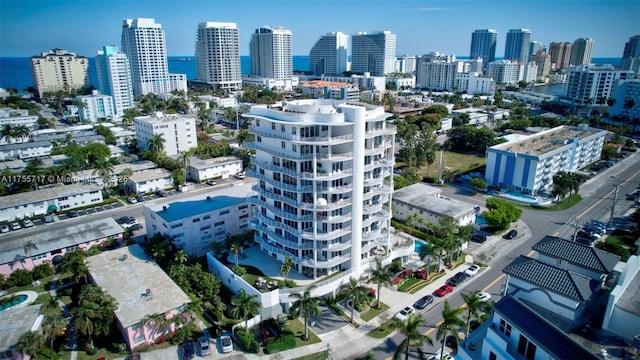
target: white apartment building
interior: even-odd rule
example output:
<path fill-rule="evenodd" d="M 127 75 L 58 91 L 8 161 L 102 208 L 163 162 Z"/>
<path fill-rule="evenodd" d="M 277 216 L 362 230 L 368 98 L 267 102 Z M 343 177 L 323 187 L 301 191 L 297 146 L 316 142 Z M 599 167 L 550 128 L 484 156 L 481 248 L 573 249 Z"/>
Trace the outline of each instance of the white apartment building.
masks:
<path fill-rule="evenodd" d="M 89 65 L 87 57 L 80 56 L 62 49 L 54 49 L 47 52 L 42 52 L 41 55 L 31 57 L 31 67 L 34 85 L 38 92 L 39 97 L 42 98 L 44 92 L 52 92 L 60 90 L 82 89 L 90 85 L 88 67 Z"/>
<path fill-rule="evenodd" d="M 289 91 L 295 89 L 299 84 L 299 79 L 297 76 L 293 76 L 290 78 L 284 79 L 280 79 L 250 75 L 242 75 L 242 82 L 243 86 L 251 86 L 266 89 L 266 90 L 277 89 L 280 91 Z"/>
<path fill-rule="evenodd" d="M 195 82 L 202 84 L 213 90 L 223 89 L 232 92 L 240 90 L 242 84 L 239 42 L 239 32 L 236 23 L 214 22 L 203 22 L 198 25 L 196 40 L 195 58 L 196 70 L 196 77 Z"/>
<path fill-rule="evenodd" d="M 171 172 L 163 168 L 156 168 L 154 169 L 148 169 L 135 172 L 129 177 L 124 185 L 127 193 L 132 194 L 142 194 L 154 192 L 174 187 L 175 185 Z"/>
<path fill-rule="evenodd" d="M 457 66 L 455 62 L 434 61 L 432 62 L 421 62 L 418 67 L 416 77 L 417 81 L 416 86 L 419 88 L 441 91 L 447 90 L 449 91 L 453 90 Z"/>
<path fill-rule="evenodd" d="M 389 31 L 371 32 L 359 32 L 351 36 L 351 71 L 358 74 L 370 73 L 374 76 L 383 76 L 395 71 L 396 53 L 396 35 Z"/>
<path fill-rule="evenodd" d="M 459 226 L 465 226 L 475 224 L 476 212 L 472 205 L 440 197 L 441 190 L 437 188 L 421 183 L 418 183 L 396 190 L 393 195 L 393 204 L 395 208 L 394 218 L 403 222 L 407 221 L 408 217 L 418 214 L 425 224 L 432 223 L 430 224 L 440 225 L 444 219 L 451 219 Z M 415 224 L 419 226 L 424 226 L 421 224 Z"/>
<path fill-rule="evenodd" d="M 26 142 L 0 145 L 0 160 L 28 159 L 47 156 L 53 151 L 53 144 L 49 141 L 40 141 L 39 140 Z"/>
<path fill-rule="evenodd" d="M 250 44 L 251 75 L 259 77 L 268 78 L 277 80 L 282 79 L 290 79 L 293 73 L 292 56 L 292 32 L 288 29 L 278 26 L 264 26 L 255 30 L 251 37 Z"/>
<path fill-rule="evenodd" d="M 317 76 L 328 75 L 339 75 L 347 71 L 348 47 L 349 36 L 341 32 L 331 32 L 322 36 L 313 46 L 309 54 L 309 68 L 312 74 Z"/>
<path fill-rule="evenodd" d="M 551 67 L 551 55 L 541 52 L 532 55 L 532 61 L 534 61 L 538 67 L 537 75 L 537 79 L 543 79 L 549 76 L 550 71 Z"/>
<path fill-rule="evenodd" d="M 591 64 L 568 68 L 567 80 L 564 87 L 564 97 L 574 103 L 583 105 L 590 102 L 594 103 L 600 98 L 607 98 L 611 97 L 614 86 L 620 80 L 632 79 L 634 75 L 633 71 L 621 70 L 616 70 L 613 66 L 609 65 L 596 66 Z"/>
<path fill-rule="evenodd" d="M 167 156 L 173 156 L 177 155 L 182 151 L 188 151 L 189 149 L 197 147 L 197 137 L 195 123 L 195 117 L 173 114 L 164 114 L 161 112 L 155 112 L 148 116 L 143 116 L 134 118 L 134 123 L 138 147 L 142 149 L 147 149 L 149 141 L 156 135 L 162 136 L 164 140 L 164 150 Z"/>
<path fill-rule="evenodd" d="M 518 140 L 492 146 L 487 149 L 487 161 L 485 177 L 489 185 L 522 192 L 526 194 L 533 194 L 550 188 L 552 184 L 552 176 L 561 171 L 570 172 L 581 169 L 594 162 L 599 160 L 607 131 L 589 128 L 585 123 L 577 127 L 569 126 L 561 126 L 537 133 Z"/>
<path fill-rule="evenodd" d="M 208 95 L 204 95 L 202 96 L 198 96 L 201 102 L 205 103 L 205 108 L 209 108 L 211 100 L 220 108 L 224 108 L 228 107 L 237 108 L 238 104 L 237 98 L 235 96 L 231 96 L 222 98 Z"/>
<path fill-rule="evenodd" d="M 82 122 L 94 122 L 111 120 L 115 117 L 116 113 L 112 96 L 101 94 L 98 90 L 93 90 L 91 95 L 76 96 L 76 101 L 82 102 L 84 106 L 78 108 L 79 117 Z"/>
<path fill-rule="evenodd" d="M 495 83 L 500 84 L 518 84 L 518 82 L 524 79 L 524 66 L 517 62 L 512 62 L 508 60 L 500 60 L 488 64 L 487 71 L 487 75 L 494 79 Z"/>
<path fill-rule="evenodd" d="M 25 109 L 1 108 L 0 111 L 0 127 L 4 127 L 5 125 L 9 125 L 13 127 L 22 125 L 26 126 L 29 130 L 34 130 L 38 129 L 38 116 L 33 115 L 29 115 L 29 111 Z M 0 139 L 1 144 L 6 139 Z"/>
<path fill-rule="evenodd" d="M 314 278 L 347 269 L 356 279 L 377 248 L 383 247 L 390 251 L 388 259 L 409 255 L 405 252 L 393 253 L 390 231 L 392 182 L 384 179 L 392 179 L 395 128 L 385 123 L 389 115 L 383 107 L 364 104 L 350 104 L 329 100 L 299 100 L 289 102 L 281 106 L 256 105 L 244 116 L 252 119 L 251 133 L 255 134 L 255 141 L 243 143 L 246 148 L 255 150 L 251 168 L 245 174 L 258 180 L 255 188 L 259 195 L 248 200 L 257 207 L 250 227 L 256 231 L 255 238 L 263 251 L 281 261 L 288 256 L 294 261 L 294 270 Z"/>
<path fill-rule="evenodd" d="M 532 83 L 536 81 L 537 77 L 538 70 L 538 66 L 537 63 L 532 61 L 524 65 L 524 75 L 523 80 L 528 83 Z"/>
<path fill-rule="evenodd" d="M 40 215 L 44 215 L 51 212 L 73 210 L 71 209 L 102 203 L 103 199 L 101 189 L 99 186 L 91 184 L 71 184 L 67 185 L 59 184 L 52 184 L 54 185 L 41 186 L 39 190 L 3 196 L 0 208 L 0 222 L 9 222 Z"/>
<path fill-rule="evenodd" d="M 627 117 L 630 119 L 640 119 L 640 79 L 632 79 L 628 80 L 622 80 L 618 82 L 613 92 L 611 97 L 616 100 L 615 104 L 609 108 L 610 115 L 615 116 Z M 633 123 L 634 127 L 637 124 Z"/>
<path fill-rule="evenodd" d="M 304 81 L 301 87 L 301 93 L 315 99 L 323 99 L 350 100 L 358 101 L 360 96 L 360 90 L 358 86 L 350 83 L 342 82 L 331 82 L 320 80 Z"/>
<path fill-rule="evenodd" d="M 228 236 L 242 234 L 248 230 L 248 223 L 252 216 L 252 208 L 247 199 L 257 194 L 251 189 L 252 185 L 247 183 L 241 186 L 229 187 L 202 195 L 182 199 L 168 203 L 161 203 L 151 202 L 144 205 L 144 215 L 148 238 L 159 232 L 170 239 L 176 248 L 182 249 L 190 255 L 201 256 L 211 250 L 213 242 L 224 242 Z"/>
<path fill-rule="evenodd" d="M 461 91 L 465 92 L 470 95 L 483 94 L 493 95 L 495 92 L 495 83 L 492 78 L 483 76 L 478 72 L 474 72 L 470 73 L 456 73 L 455 78 L 454 87 Z"/>
<path fill-rule="evenodd" d="M 186 74 L 170 74 L 168 68 L 165 33 L 161 25 L 151 18 L 137 18 L 135 19 L 124 19 L 121 38 L 121 47 L 130 62 L 134 95 L 142 96 L 148 93 L 161 94 L 169 93 L 175 90 L 187 91 Z"/>
<path fill-rule="evenodd" d="M 414 76 L 402 77 L 404 76 L 397 76 L 389 77 L 389 76 L 385 78 L 387 78 L 387 82 L 392 82 L 395 86 L 396 89 L 412 89 L 416 87 L 416 77 Z"/>
<path fill-rule="evenodd" d="M 368 72 L 363 75 L 356 75 L 354 74 L 349 77 L 341 76 L 327 76 L 325 75 L 321 76 L 321 80 L 325 81 L 334 82 L 347 82 L 358 85 L 359 89 L 366 89 L 376 91 L 384 91 L 386 86 L 386 76 L 372 76 Z"/>
<path fill-rule="evenodd" d="M 196 157 L 190 157 L 189 163 L 189 167 L 187 171 L 187 179 L 198 182 L 204 181 L 210 179 L 225 179 L 243 171 L 243 167 L 242 160 L 234 156 L 227 156 L 225 157 L 221 157 L 203 160 Z"/>
<path fill-rule="evenodd" d="M 409 74 L 414 74 L 416 70 L 416 55 L 403 55 L 398 57 L 396 61 L 395 71 L 397 72 Z"/>
<path fill-rule="evenodd" d="M 116 115 L 122 116 L 125 110 L 135 107 L 131 69 L 129 60 L 125 54 L 119 50 L 117 46 L 112 45 L 106 46 L 97 52 L 96 61 L 96 66 L 98 78 L 98 87 L 101 93 L 112 96 Z"/>

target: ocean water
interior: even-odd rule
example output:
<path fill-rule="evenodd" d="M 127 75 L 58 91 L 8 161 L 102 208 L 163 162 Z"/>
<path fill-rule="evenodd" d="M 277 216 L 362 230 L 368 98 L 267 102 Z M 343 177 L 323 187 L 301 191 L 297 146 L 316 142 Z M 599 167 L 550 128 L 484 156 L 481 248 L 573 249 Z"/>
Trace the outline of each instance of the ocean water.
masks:
<path fill-rule="evenodd" d="M 14 88 L 21 92 L 26 88 L 33 85 L 30 65 L 30 61 L 28 57 L 0 57 L 0 88 Z M 195 61 L 193 56 L 174 56 L 168 58 L 169 71 L 172 73 L 186 74 L 188 80 L 195 79 Z M 309 57 L 306 55 L 296 55 L 292 57 L 294 71 L 309 71 Z M 621 62 L 621 58 L 593 58 L 592 63 L 601 65 L 608 64 L 619 66 Z M 97 89 L 97 77 L 95 63 L 95 58 L 89 57 L 89 63 L 90 81 Z M 249 56 L 241 56 L 241 70 L 243 74 L 249 73 L 251 68 Z M 465 57 L 458 57 L 462 59 Z"/>
<path fill-rule="evenodd" d="M 30 60 L 28 57 L 0 57 L 0 88 L 14 88 L 21 92 L 27 87 L 32 86 L 33 82 L 31 73 Z M 195 79 L 195 60 L 193 56 L 174 56 L 168 58 L 168 65 L 170 73 L 186 74 L 189 81 Z M 308 71 L 309 67 L 309 57 L 306 55 L 294 55 L 292 59 L 294 71 Z M 90 80 L 94 87 L 98 88 L 97 74 L 95 64 L 95 58 L 89 57 L 89 70 Z M 241 70 L 243 74 L 249 73 L 251 68 L 250 60 L 250 56 L 241 56 Z"/>

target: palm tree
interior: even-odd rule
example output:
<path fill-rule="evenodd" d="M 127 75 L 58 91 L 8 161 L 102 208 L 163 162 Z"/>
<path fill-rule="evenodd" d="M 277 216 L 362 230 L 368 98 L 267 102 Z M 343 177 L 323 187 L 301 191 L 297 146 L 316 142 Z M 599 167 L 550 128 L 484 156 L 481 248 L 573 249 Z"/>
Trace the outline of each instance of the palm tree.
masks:
<path fill-rule="evenodd" d="M 294 304 L 292 309 L 298 310 L 299 314 L 304 317 L 305 331 L 305 340 L 309 340 L 308 331 L 308 326 L 309 318 L 314 317 L 318 317 L 320 314 L 320 310 L 318 304 L 319 299 L 311 296 L 311 291 L 315 288 L 314 284 L 306 289 L 302 295 L 298 293 L 293 293 L 289 295 L 297 300 Z"/>
<path fill-rule="evenodd" d="M 188 256 L 186 252 L 182 249 L 181 249 L 175 254 L 174 259 L 174 261 L 178 262 L 180 264 L 187 262 L 188 258 Z"/>
<path fill-rule="evenodd" d="M 94 347 L 92 337 L 95 328 L 94 325 L 94 320 L 97 316 L 98 309 L 96 304 L 89 302 L 73 309 L 74 321 L 75 328 L 81 335 L 88 336 L 92 348 Z"/>
<path fill-rule="evenodd" d="M 63 316 L 59 313 L 55 313 L 46 317 L 42 324 L 43 334 L 45 338 L 49 340 L 51 353 L 53 353 L 53 344 L 56 337 L 60 335 L 66 327 L 66 322 Z"/>
<path fill-rule="evenodd" d="M 256 295 L 250 295 L 246 294 L 245 290 L 241 289 L 239 293 L 231 298 L 231 302 L 232 308 L 230 314 L 237 318 L 242 318 L 245 322 L 245 329 L 249 330 L 248 329 L 248 318 L 254 314 L 258 313 L 261 307 L 261 303 L 256 300 L 255 301 Z"/>
<path fill-rule="evenodd" d="M 424 261 L 426 257 L 426 259 L 425 264 L 426 262 L 426 274 L 427 280 L 429 279 L 431 258 L 431 242 L 428 238 L 426 245 L 421 247 L 418 254 L 420 259 Z"/>
<path fill-rule="evenodd" d="M 380 295 L 381 289 L 383 285 L 392 285 L 393 275 L 388 266 L 383 266 L 380 259 L 377 258 L 375 259 L 376 265 L 375 269 L 371 271 L 370 277 L 370 281 L 377 283 L 377 308 L 380 309 Z"/>
<path fill-rule="evenodd" d="M 280 268 L 280 274 L 286 279 L 288 275 L 295 263 L 291 257 L 290 256 L 286 256 L 283 263 Z"/>
<path fill-rule="evenodd" d="M 152 323 L 154 324 L 154 331 L 157 335 L 157 333 L 164 334 L 166 331 L 169 324 L 169 322 L 165 315 L 166 314 L 162 314 L 154 313 L 155 314 L 148 315 L 144 320 L 145 325 Z"/>
<path fill-rule="evenodd" d="M 36 332 L 28 331 L 20 336 L 17 343 L 16 347 L 19 352 L 30 356 L 37 360 L 37 355 L 40 348 L 44 345 L 45 341 L 44 336 Z"/>
<path fill-rule="evenodd" d="M 362 285 L 362 278 L 357 279 L 350 277 L 349 283 L 341 285 L 340 291 L 343 292 L 350 302 L 350 307 L 351 317 L 350 321 L 353 325 L 354 321 L 354 312 L 355 306 L 364 302 L 365 302 L 368 295 L 368 288 Z"/>
<path fill-rule="evenodd" d="M 447 300 L 445 300 L 444 304 L 444 308 L 442 314 L 443 319 L 441 323 L 438 327 L 437 334 L 438 337 L 442 337 L 442 345 L 440 354 L 444 354 L 444 346 L 446 341 L 446 337 L 448 332 L 452 333 L 455 338 L 459 341 L 459 337 L 457 329 L 465 326 L 464 320 L 463 322 L 460 317 L 464 310 L 463 308 L 451 308 Z"/>
<path fill-rule="evenodd" d="M 26 126 L 22 124 L 23 125 L 19 125 L 14 128 L 14 136 L 23 140 L 24 142 L 24 138 L 28 138 L 31 132 L 31 130 Z"/>
<path fill-rule="evenodd" d="M 466 305 L 467 309 L 466 337 L 470 336 L 469 335 L 470 329 L 470 323 L 472 319 L 479 319 L 480 313 L 484 306 L 484 302 L 479 299 L 478 295 L 480 291 L 476 290 L 468 294 L 462 294 L 462 297 Z"/>
<path fill-rule="evenodd" d="M 25 254 L 28 255 L 31 259 L 33 264 L 32 254 L 32 250 L 38 250 L 38 246 L 31 241 L 27 241 L 29 242 L 26 242 L 23 249 Z"/>
<path fill-rule="evenodd" d="M 104 189 L 106 193 L 107 197 L 109 197 L 109 186 L 111 182 L 111 177 L 114 172 L 114 168 L 109 159 L 99 159 L 94 165 L 94 169 L 91 175 L 99 176 L 103 184 Z"/>
<path fill-rule="evenodd" d="M 148 140 L 147 144 L 149 149 L 152 153 L 154 155 L 154 159 L 157 160 L 160 156 L 160 155 L 164 150 L 164 144 L 166 140 L 164 138 L 161 134 L 155 134 Z"/>
<path fill-rule="evenodd" d="M 183 171 L 184 178 L 186 183 L 187 175 L 187 170 L 190 164 L 190 158 L 193 154 L 195 149 L 191 149 L 187 151 L 182 151 L 178 154 L 177 159 L 177 160 L 180 164 Z"/>
<path fill-rule="evenodd" d="M 432 340 L 429 336 L 422 334 L 421 327 L 425 326 L 425 319 L 420 315 L 411 314 L 403 321 L 396 318 L 392 319 L 393 324 L 405 337 L 405 338 L 396 349 L 393 358 L 395 359 L 399 359 L 403 351 L 405 352 L 405 359 L 409 360 L 409 352 L 412 347 L 416 347 L 419 349 L 423 344 L 434 345 Z"/>
<path fill-rule="evenodd" d="M 236 259 L 236 266 L 238 266 L 239 259 L 239 254 L 242 249 L 242 245 L 239 241 L 235 241 L 231 244 L 230 249 L 234 254 Z"/>
<path fill-rule="evenodd" d="M 10 143 L 11 143 L 12 138 L 13 139 L 15 135 L 13 127 L 11 124 L 4 124 L 1 130 L 0 131 L 0 139 L 3 139 Z"/>
<path fill-rule="evenodd" d="M 440 272 L 441 270 L 442 258 L 444 254 L 445 248 L 444 244 L 443 244 L 442 240 L 438 239 L 437 240 L 439 241 L 433 241 L 431 245 L 431 247 L 432 253 L 437 255 L 437 264 L 438 266 L 437 271 Z"/>

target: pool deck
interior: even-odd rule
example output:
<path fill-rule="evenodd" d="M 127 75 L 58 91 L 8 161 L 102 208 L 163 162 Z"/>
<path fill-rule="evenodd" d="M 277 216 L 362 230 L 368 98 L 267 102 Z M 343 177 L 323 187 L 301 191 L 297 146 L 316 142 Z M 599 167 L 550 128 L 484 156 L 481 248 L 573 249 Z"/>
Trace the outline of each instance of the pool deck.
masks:
<path fill-rule="evenodd" d="M 538 207 L 547 207 L 553 205 L 553 200 L 549 198 L 543 197 L 538 197 L 529 195 L 509 193 L 510 192 L 493 192 L 492 196 L 515 202 L 520 204 L 533 206 Z"/>

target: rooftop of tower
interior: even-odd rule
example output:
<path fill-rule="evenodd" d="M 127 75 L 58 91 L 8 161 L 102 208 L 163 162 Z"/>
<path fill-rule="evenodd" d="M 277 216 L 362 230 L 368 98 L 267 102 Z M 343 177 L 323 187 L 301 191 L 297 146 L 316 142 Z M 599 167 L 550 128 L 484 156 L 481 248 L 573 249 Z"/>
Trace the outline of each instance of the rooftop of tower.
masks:
<path fill-rule="evenodd" d="M 294 122 L 325 123 L 337 123 L 352 122 L 353 120 L 347 113 L 352 112 L 346 109 L 354 109 L 363 108 L 366 112 L 365 118 L 368 120 L 385 119 L 392 115 L 384 112 L 384 107 L 358 102 L 346 102 L 341 100 L 321 99 L 305 99 L 279 103 L 274 105 L 261 105 L 253 106 L 249 114 L 244 114 L 244 116 L 256 118 L 263 118 L 271 121 Z"/>

